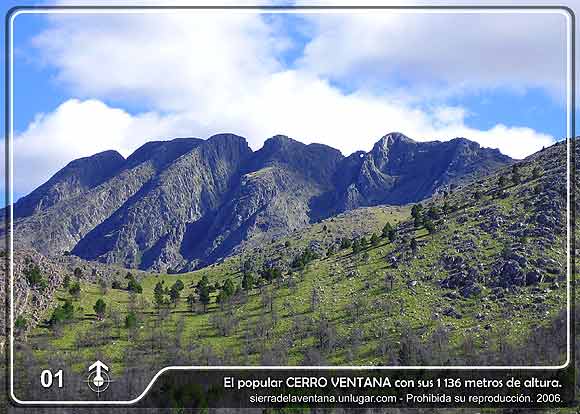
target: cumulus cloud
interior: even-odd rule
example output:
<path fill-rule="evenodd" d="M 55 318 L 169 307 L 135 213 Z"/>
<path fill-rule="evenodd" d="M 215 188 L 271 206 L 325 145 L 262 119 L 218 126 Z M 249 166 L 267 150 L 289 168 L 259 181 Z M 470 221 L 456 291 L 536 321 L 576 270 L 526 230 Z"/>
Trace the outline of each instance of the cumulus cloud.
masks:
<path fill-rule="evenodd" d="M 529 14 L 518 12 L 507 12 L 503 14 L 488 14 L 475 12 L 470 14 L 438 13 L 400 13 L 374 11 L 370 13 L 306 14 L 305 18 L 311 26 L 313 38 L 306 46 L 300 65 L 311 72 L 338 81 L 354 82 L 358 87 L 374 86 L 389 78 L 406 81 L 415 91 L 427 87 L 431 94 L 435 91 L 427 86 L 435 83 L 445 94 L 489 88 L 504 88 L 519 91 L 529 88 L 543 88 L 563 104 L 566 76 L 566 16 L 558 13 Z"/>
<path fill-rule="evenodd" d="M 537 62 L 537 72 L 525 61 L 515 70 L 516 57 L 503 55 L 516 52 L 511 45 L 517 43 L 506 24 L 492 30 L 486 22 L 471 24 L 443 21 L 429 26 L 431 20 L 400 20 L 389 17 L 380 22 L 354 21 L 346 15 L 296 17 L 303 25 L 293 29 L 312 31 L 303 53 L 290 68 L 282 63 L 301 46 L 285 30 L 278 17 L 244 13 L 199 12 L 155 15 L 62 15 L 49 17 L 48 27 L 32 41 L 45 64 L 56 69 L 58 79 L 76 99 L 66 101 L 52 112 L 40 115 L 15 141 L 16 188 L 22 192 L 30 190 L 72 159 L 107 149 L 117 149 L 125 155 L 148 140 L 184 136 L 207 137 L 218 132 L 233 132 L 247 137 L 255 150 L 270 136 L 281 133 L 305 142 L 319 142 L 333 146 L 348 154 L 358 149 L 368 150 L 378 138 L 391 131 L 400 131 L 417 140 L 446 139 L 463 136 L 517 158 L 527 155 L 553 142 L 553 138 L 525 127 L 499 124 L 485 131 L 468 127 L 469 108 L 447 105 L 439 100 L 418 102 L 417 90 L 407 93 L 376 87 L 379 78 L 392 78 L 397 63 L 422 80 L 478 87 L 497 86 L 502 73 L 514 71 L 521 75 L 506 78 L 511 87 L 538 86 L 552 91 L 559 87 L 551 77 L 559 58 L 556 52 L 547 52 L 548 43 L 537 46 L 541 57 L 553 57 L 551 62 Z M 467 38 L 448 45 L 441 45 L 442 33 L 456 33 Z M 478 36 L 465 32 L 470 27 L 483 32 L 475 51 L 462 53 Z M 124 107 L 148 107 L 148 112 L 130 114 Z M 336 85 L 346 79 L 355 81 L 348 90 Z M 487 59 L 495 59 L 498 67 L 490 71 Z M 555 29 L 547 28 L 550 40 Z M 528 46 L 529 38 L 520 41 Z"/>
<path fill-rule="evenodd" d="M 176 116 L 161 116 L 155 113 L 144 113 L 134 116 L 119 108 L 112 108 L 97 100 L 80 101 L 74 98 L 63 103 L 52 112 L 38 115 L 25 131 L 15 137 L 13 142 L 14 166 L 14 189 L 21 194 L 27 193 L 46 180 L 71 160 L 114 148 L 126 157 L 146 140 L 165 139 L 177 135 L 184 134 L 191 129 L 184 120 Z"/>

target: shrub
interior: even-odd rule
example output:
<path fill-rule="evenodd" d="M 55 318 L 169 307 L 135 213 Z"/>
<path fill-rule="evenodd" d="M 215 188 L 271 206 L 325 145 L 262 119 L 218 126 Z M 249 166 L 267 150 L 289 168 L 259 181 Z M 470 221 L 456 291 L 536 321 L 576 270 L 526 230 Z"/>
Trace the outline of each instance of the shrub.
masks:
<path fill-rule="evenodd" d="M 137 325 L 137 318 L 136 314 L 132 311 L 127 314 L 125 318 L 124 325 L 126 329 L 132 329 L 136 327 Z"/>
<path fill-rule="evenodd" d="M 351 247 L 351 241 L 347 238 L 342 238 L 340 248 L 342 249 L 346 249 Z"/>
<path fill-rule="evenodd" d="M 141 285 L 133 278 L 131 278 L 128 283 L 127 289 L 128 291 L 140 294 L 143 292 L 143 289 Z"/>
<path fill-rule="evenodd" d="M 66 290 L 67 289 L 70 287 L 70 283 L 71 279 L 69 275 L 65 275 L 63 279 L 63 286 Z"/>
<path fill-rule="evenodd" d="M 179 279 L 173 284 L 172 288 L 173 287 L 174 287 L 179 291 L 183 290 L 184 288 L 185 287 L 183 282 Z"/>
<path fill-rule="evenodd" d="M 26 269 L 24 273 L 29 284 L 33 287 L 37 286 L 41 281 L 42 280 L 42 276 L 40 270 L 40 269 L 37 264 L 33 264 Z"/>
<path fill-rule="evenodd" d="M 254 277 L 252 273 L 244 273 L 242 281 L 242 288 L 247 291 L 252 289 L 255 283 L 255 281 Z"/>
<path fill-rule="evenodd" d="M 76 281 L 69 289 L 69 293 L 76 298 L 78 298 L 80 297 L 81 289 L 80 284 L 77 282 Z"/>
<path fill-rule="evenodd" d="M 306 248 L 304 252 L 301 253 L 301 254 L 294 258 L 293 262 L 291 263 L 291 267 L 295 269 L 303 269 L 307 264 L 313 260 L 318 259 L 318 255 L 309 248 Z"/>
<path fill-rule="evenodd" d="M 27 320 L 26 319 L 23 315 L 19 315 L 15 321 L 15 323 L 14 325 L 16 329 L 20 331 L 26 329 L 27 324 Z"/>
<path fill-rule="evenodd" d="M 70 300 L 66 300 L 64 304 L 56 308 L 53 312 L 49 321 L 50 326 L 55 326 L 61 324 L 66 321 L 71 320 L 74 316 L 74 307 Z"/>

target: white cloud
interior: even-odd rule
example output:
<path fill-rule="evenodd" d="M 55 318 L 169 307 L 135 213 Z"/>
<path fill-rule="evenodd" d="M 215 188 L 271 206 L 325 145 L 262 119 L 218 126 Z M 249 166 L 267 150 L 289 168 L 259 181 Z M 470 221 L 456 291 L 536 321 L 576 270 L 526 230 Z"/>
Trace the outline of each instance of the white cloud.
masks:
<path fill-rule="evenodd" d="M 365 96 L 345 96 L 324 82 L 311 79 L 302 79 L 292 72 L 278 74 L 252 100 L 240 102 L 223 120 L 212 125 L 202 125 L 196 122 L 194 113 L 162 116 L 155 113 L 132 115 L 121 109 L 111 107 L 98 100 L 68 100 L 51 113 L 39 115 L 27 130 L 14 138 L 14 185 L 18 194 L 26 194 L 46 180 L 71 160 L 113 148 L 127 156 L 144 142 L 181 136 L 191 136 L 190 130 L 206 131 L 198 136 L 203 138 L 225 130 L 217 126 L 228 124 L 239 126 L 228 130 L 242 132 L 256 150 L 264 139 L 277 133 L 284 133 L 305 142 L 322 142 L 331 144 L 347 154 L 360 149 L 369 150 L 379 137 L 391 131 L 403 131 L 416 140 L 447 139 L 460 136 L 471 138 L 484 146 L 498 148 L 512 157 L 522 157 L 552 143 L 552 137 L 528 129 L 498 125 L 485 132 L 467 127 L 464 123 L 463 111 L 459 108 L 437 108 L 431 113 Z M 261 117 L 250 117 L 259 112 Z M 276 106 L 268 106 L 277 100 Z"/>
<path fill-rule="evenodd" d="M 40 49 L 45 62 L 58 67 L 58 78 L 76 93 L 84 96 L 112 98 L 147 104 L 164 111 L 219 111 L 225 109 L 235 96 L 250 94 L 257 88 L 262 80 L 282 68 L 275 57 L 282 51 L 288 40 L 276 35 L 258 14 L 246 13 L 230 14 L 215 12 L 187 12 L 166 14 L 98 15 L 51 16 L 52 26 L 34 39 L 34 45 Z"/>
<path fill-rule="evenodd" d="M 292 71 L 281 65 L 280 54 L 294 46 L 290 37 L 258 15 L 248 13 L 228 14 L 209 12 L 204 14 L 108 16 L 52 16 L 48 27 L 33 43 L 40 48 L 45 63 L 57 69 L 58 77 L 79 100 L 66 101 L 52 112 L 38 117 L 15 141 L 15 178 L 18 191 L 25 192 L 38 185 L 70 160 L 107 149 L 118 149 L 125 155 L 147 140 L 184 136 L 207 137 L 218 132 L 232 132 L 246 136 L 255 150 L 265 139 L 279 132 L 306 142 L 321 142 L 335 147 L 347 154 L 359 149 L 368 150 L 378 138 L 391 131 L 400 131 L 417 140 L 446 139 L 462 136 L 496 148 L 513 157 L 522 157 L 551 143 L 554 138 L 523 127 L 498 125 L 484 131 L 468 127 L 469 108 L 435 103 L 416 105 L 416 96 L 406 96 L 398 91 L 377 91 L 365 83 L 351 93 L 344 93 L 330 82 L 334 76 L 368 75 L 367 79 L 393 68 L 388 59 L 395 60 L 421 77 L 439 82 L 455 80 L 455 85 L 494 86 L 505 72 L 515 71 L 518 76 L 507 76 L 511 87 L 540 86 L 550 90 L 556 87 L 551 76 L 555 63 L 520 61 L 521 66 L 514 66 L 517 59 L 503 55 L 517 52 L 507 40 L 514 37 L 504 24 L 492 29 L 487 22 L 470 25 L 442 21 L 429 27 L 430 20 L 414 20 L 414 25 L 391 19 L 387 25 L 346 20 L 344 16 L 311 17 L 316 37 L 308 46 L 303 60 Z M 463 39 L 448 45 L 441 45 L 442 32 L 450 33 L 447 24 Z M 121 107 L 132 105 L 149 108 L 149 112 L 132 115 Z M 478 39 L 477 49 L 466 54 L 457 52 L 458 47 L 465 48 Z M 549 43 L 539 43 L 541 57 L 554 56 L 543 50 Z M 489 70 L 488 59 L 493 59 L 497 69 Z M 391 40 L 386 45 L 378 40 L 384 35 Z M 544 28 L 551 40 L 554 29 Z M 476 35 L 469 32 L 469 28 L 482 32 Z M 408 39 L 412 47 L 401 47 Z M 528 45 L 530 39 L 522 38 L 522 44 Z M 432 45 L 423 39 L 433 39 Z"/>
<path fill-rule="evenodd" d="M 311 72 L 334 80 L 351 82 L 353 78 L 359 87 L 374 86 L 389 78 L 407 81 L 416 93 L 426 88 L 430 96 L 436 92 L 446 94 L 489 88 L 503 88 L 519 91 L 529 88 L 541 88 L 547 91 L 560 103 L 564 103 L 566 59 L 566 33 L 565 16 L 561 14 L 525 14 L 514 12 L 503 14 L 428 14 L 381 12 L 368 13 L 312 14 L 305 16 L 314 34 L 313 39 L 306 46 L 300 66 Z M 438 91 L 434 90 L 433 84 L 437 85 Z"/>
<path fill-rule="evenodd" d="M 125 157 L 146 141 L 171 137 L 191 130 L 178 117 L 172 116 L 164 117 L 154 113 L 145 113 L 134 116 L 121 109 L 110 107 L 98 100 L 79 101 L 75 98 L 62 103 L 53 113 L 39 114 L 26 130 L 14 138 L 14 189 L 20 194 L 27 193 L 45 181 L 57 171 L 73 159 L 92 155 L 99 152 L 111 149 L 117 150 Z"/>

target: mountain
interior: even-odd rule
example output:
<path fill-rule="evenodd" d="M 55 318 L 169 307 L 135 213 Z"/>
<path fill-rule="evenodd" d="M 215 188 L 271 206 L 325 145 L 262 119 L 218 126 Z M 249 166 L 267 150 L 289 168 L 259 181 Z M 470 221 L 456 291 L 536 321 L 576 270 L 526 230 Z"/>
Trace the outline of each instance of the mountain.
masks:
<path fill-rule="evenodd" d="M 218 261 L 245 246 L 265 243 L 328 217 L 363 206 L 400 205 L 425 199 L 462 181 L 486 174 L 513 161 L 494 149 L 481 148 L 477 143 L 461 138 L 449 141 L 416 142 L 400 133 L 391 133 L 380 139 L 369 153 L 357 152 L 346 158 L 336 149 L 320 144 L 306 145 L 280 134 L 268 139 L 259 151 L 252 151 L 244 138 L 233 134 L 219 134 L 208 139 L 184 138 L 145 144 L 126 159 L 112 151 L 73 161 L 41 186 L 15 204 L 15 243 L 17 247 L 34 249 L 45 255 L 58 255 L 68 252 L 84 259 L 134 268 L 168 271 L 184 271 Z"/>
<path fill-rule="evenodd" d="M 380 139 L 369 153 L 356 153 L 344 161 L 344 168 L 339 171 L 349 171 L 350 178 L 338 201 L 344 211 L 361 206 L 371 206 L 379 204 L 404 204 L 418 201 L 429 197 L 442 188 L 478 173 L 488 173 L 512 161 L 509 157 L 502 154 L 497 150 L 483 149 L 475 142 L 462 138 L 458 138 L 445 142 L 434 141 L 430 142 L 417 142 L 399 133 L 391 133 Z"/>
<path fill-rule="evenodd" d="M 14 212 L 15 217 L 25 217 L 46 209 L 62 201 L 68 200 L 97 186 L 117 174 L 126 160 L 116 151 L 105 151 L 92 156 L 78 159 L 71 162 L 57 173 L 45 183 L 26 196 L 19 199 L 15 205 Z"/>

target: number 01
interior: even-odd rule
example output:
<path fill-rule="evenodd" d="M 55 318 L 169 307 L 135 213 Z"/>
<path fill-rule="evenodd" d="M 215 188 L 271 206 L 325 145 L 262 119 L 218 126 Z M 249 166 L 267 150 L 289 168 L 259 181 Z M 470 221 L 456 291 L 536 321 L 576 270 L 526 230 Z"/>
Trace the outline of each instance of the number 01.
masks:
<path fill-rule="evenodd" d="M 53 376 L 52 371 L 48 370 L 44 370 L 41 374 L 40 379 L 42 387 L 46 388 L 50 388 L 52 385 L 55 378 L 57 379 L 57 384 L 58 388 L 62 388 L 63 386 L 63 374 L 62 370 L 58 370 Z"/>

